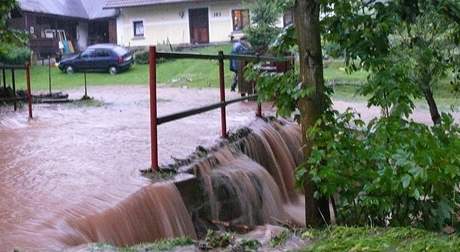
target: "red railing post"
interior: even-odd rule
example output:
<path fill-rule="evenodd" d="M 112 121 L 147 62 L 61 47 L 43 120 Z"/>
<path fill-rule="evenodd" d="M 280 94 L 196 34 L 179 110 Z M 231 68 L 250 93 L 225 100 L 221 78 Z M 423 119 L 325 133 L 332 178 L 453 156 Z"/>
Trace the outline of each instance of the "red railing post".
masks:
<path fill-rule="evenodd" d="M 157 126 L 158 128 L 157 119 L 157 95 L 156 62 L 156 46 L 150 46 L 149 51 L 149 77 L 150 99 L 150 117 L 151 123 L 150 128 L 151 126 L 151 167 L 153 171 L 159 171 L 158 152 L 158 145 Z"/>
<path fill-rule="evenodd" d="M 30 72 L 30 63 L 29 61 L 26 65 L 26 75 L 27 93 L 28 104 L 29 114 L 29 119 L 31 119 L 33 118 L 32 107 L 32 94 L 31 89 Z"/>
<path fill-rule="evenodd" d="M 225 103 L 226 99 L 225 94 L 225 82 L 224 61 L 224 56 L 223 51 L 219 51 L 219 70 L 220 90 L 220 100 L 222 104 L 223 102 L 221 109 L 221 131 L 222 129 L 221 135 L 224 139 L 228 137 L 227 133 L 226 116 L 226 107 Z"/>

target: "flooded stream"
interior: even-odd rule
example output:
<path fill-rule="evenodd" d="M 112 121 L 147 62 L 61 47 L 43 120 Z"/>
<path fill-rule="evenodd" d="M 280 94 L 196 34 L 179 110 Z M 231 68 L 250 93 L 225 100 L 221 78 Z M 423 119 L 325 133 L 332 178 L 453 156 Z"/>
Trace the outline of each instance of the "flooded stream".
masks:
<path fill-rule="evenodd" d="M 65 104 L 55 105 L 34 105 L 35 120 L 28 121 L 26 111 L 22 109 L 19 113 L 1 112 L 0 118 L 0 251 L 10 251 L 14 248 L 29 250 L 58 250 L 68 246 L 59 239 L 68 227 L 65 223 L 68 219 L 77 218 L 101 212 L 118 204 L 124 199 L 150 183 L 140 175 L 139 170 L 148 168 L 150 155 L 149 130 L 148 89 L 142 86 L 91 87 L 89 94 L 103 103 L 95 106 Z M 219 111 L 213 111 L 208 113 L 160 126 L 159 131 L 160 162 L 165 163 L 170 161 L 172 157 L 185 157 L 199 145 L 210 146 L 218 140 L 220 132 Z M 159 116 L 218 101 L 218 92 L 214 89 L 187 89 L 159 88 L 158 93 L 160 100 L 158 107 Z M 228 107 L 228 123 L 230 130 L 248 124 L 254 119 L 255 103 L 240 103 Z M 74 90 L 69 93 L 73 99 L 82 96 L 82 90 Z M 237 95 L 232 92 L 229 97 Z"/>

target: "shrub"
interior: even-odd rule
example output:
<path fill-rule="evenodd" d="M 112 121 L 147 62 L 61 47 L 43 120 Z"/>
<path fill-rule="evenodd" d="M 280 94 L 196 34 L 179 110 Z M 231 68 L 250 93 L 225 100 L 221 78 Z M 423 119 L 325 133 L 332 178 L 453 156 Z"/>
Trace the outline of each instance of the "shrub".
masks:
<path fill-rule="evenodd" d="M 137 64 L 141 64 L 146 65 L 144 64 L 149 64 L 149 53 L 150 52 L 142 50 L 144 51 L 139 51 L 135 53 L 135 63 Z M 159 63 L 163 63 L 167 61 L 166 59 L 162 58 L 157 59 L 157 64 Z M 171 59 L 170 60 L 171 62 Z"/>
<path fill-rule="evenodd" d="M 0 62 L 2 63 L 15 65 L 19 64 L 23 64 L 30 60 L 30 56 L 31 58 L 31 53 L 30 49 L 26 47 L 22 47 L 8 46 L 8 50 L 5 50 L 5 53 L 1 53 L 0 56 Z"/>
<path fill-rule="evenodd" d="M 148 64 L 149 58 L 149 52 L 147 51 L 140 51 L 135 53 L 135 63 L 138 64 Z"/>
<path fill-rule="evenodd" d="M 460 177 L 460 129 L 450 115 L 443 114 L 441 125 L 431 127 L 396 117 L 385 117 L 371 122 L 365 129 L 364 124 L 355 113 L 349 110 L 342 114 L 330 110 L 308 134 L 316 144 L 307 163 L 298 169 L 296 175 L 300 179 L 308 171 L 317 189 L 314 197 L 332 197 L 337 194 L 336 206 L 338 214 L 337 218 L 340 223 L 354 225 L 405 226 L 412 225 L 430 229 L 438 229 L 446 225 L 458 224 L 457 216 L 460 200 L 457 194 Z"/>

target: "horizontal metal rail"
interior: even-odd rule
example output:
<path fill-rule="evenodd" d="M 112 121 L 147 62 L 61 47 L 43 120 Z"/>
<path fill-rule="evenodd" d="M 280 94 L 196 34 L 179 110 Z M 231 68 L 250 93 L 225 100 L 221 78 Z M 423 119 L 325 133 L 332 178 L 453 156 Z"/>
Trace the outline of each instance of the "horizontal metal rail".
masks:
<path fill-rule="evenodd" d="M 159 125 L 185 118 L 196 115 L 206 112 L 221 108 L 221 107 L 229 105 L 235 103 L 243 101 L 257 98 L 257 95 L 250 95 L 252 96 L 247 96 L 230 100 L 216 103 L 201 107 L 188 110 L 160 117 L 158 117 L 157 121 L 157 125 Z"/>
<path fill-rule="evenodd" d="M 265 56 L 233 54 L 229 55 L 213 55 L 209 54 L 187 53 L 181 53 L 173 52 L 175 53 L 167 52 L 157 52 L 157 57 L 167 59 L 192 59 L 215 60 L 219 60 L 222 58 L 225 60 L 240 60 L 254 62 L 266 61 L 275 62 L 281 62 L 294 59 L 294 56 L 282 57 L 269 57 Z"/>

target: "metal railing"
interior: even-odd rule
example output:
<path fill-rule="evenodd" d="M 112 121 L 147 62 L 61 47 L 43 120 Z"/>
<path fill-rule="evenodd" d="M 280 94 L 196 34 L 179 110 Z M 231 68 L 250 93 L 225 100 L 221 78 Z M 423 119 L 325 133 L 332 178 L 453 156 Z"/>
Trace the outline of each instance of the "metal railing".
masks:
<path fill-rule="evenodd" d="M 31 120 L 33 116 L 32 111 L 32 97 L 31 92 L 30 69 L 30 62 L 23 65 L 12 65 L 4 64 L 0 63 L 0 68 L 2 73 L 2 77 L 3 87 L 6 93 L 7 88 L 6 77 L 6 70 L 11 70 L 11 87 L 13 91 L 13 97 L 7 98 L 0 98 L 0 101 L 13 102 L 15 112 L 17 109 L 17 102 L 24 99 L 17 97 L 16 88 L 16 79 L 15 70 L 26 70 L 26 99 L 28 103 L 29 117 Z"/>
<path fill-rule="evenodd" d="M 149 47 L 149 79 L 150 101 L 151 136 L 151 168 L 155 171 L 159 171 L 158 148 L 158 126 L 170 122 L 185 118 L 220 108 L 221 112 L 221 135 L 224 139 L 228 137 L 227 131 L 226 112 L 226 107 L 231 104 L 243 101 L 257 98 L 257 94 L 247 96 L 226 101 L 225 90 L 224 60 L 237 60 L 251 62 L 258 62 L 262 61 L 279 62 L 291 60 L 294 57 L 272 57 L 241 55 L 225 55 L 221 50 L 217 55 L 205 54 L 157 52 L 155 46 Z M 157 58 L 172 59 L 186 59 L 209 60 L 217 60 L 219 64 L 219 78 L 220 102 L 164 116 L 158 118 L 157 109 Z M 258 101 L 257 106 L 256 117 L 262 117 L 262 106 Z"/>

